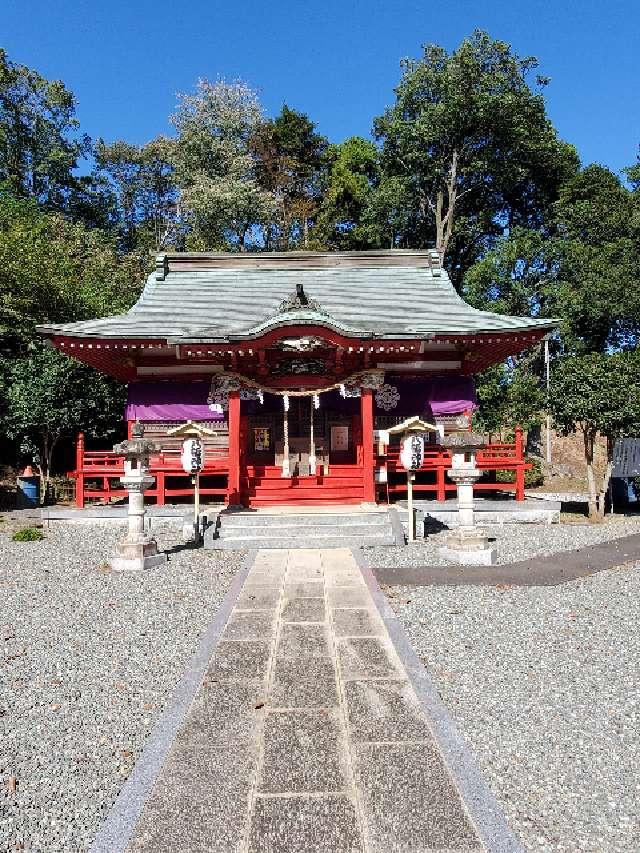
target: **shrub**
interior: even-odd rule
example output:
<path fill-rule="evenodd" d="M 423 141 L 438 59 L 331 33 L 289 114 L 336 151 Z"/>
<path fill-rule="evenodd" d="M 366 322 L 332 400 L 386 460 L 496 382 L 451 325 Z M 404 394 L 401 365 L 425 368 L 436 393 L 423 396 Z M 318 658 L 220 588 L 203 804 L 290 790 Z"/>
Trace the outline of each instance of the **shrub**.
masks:
<path fill-rule="evenodd" d="M 15 532 L 12 537 L 13 541 L 21 542 L 38 541 L 43 540 L 44 536 L 41 530 L 29 527 L 27 528 L 23 528 Z"/>
<path fill-rule="evenodd" d="M 525 460 L 533 466 L 531 469 L 525 471 L 525 487 L 529 488 L 544 485 L 544 474 L 543 474 L 540 460 L 536 458 L 528 458 Z M 496 473 L 496 481 L 499 483 L 511 483 L 515 482 L 515 470 L 500 469 Z"/>

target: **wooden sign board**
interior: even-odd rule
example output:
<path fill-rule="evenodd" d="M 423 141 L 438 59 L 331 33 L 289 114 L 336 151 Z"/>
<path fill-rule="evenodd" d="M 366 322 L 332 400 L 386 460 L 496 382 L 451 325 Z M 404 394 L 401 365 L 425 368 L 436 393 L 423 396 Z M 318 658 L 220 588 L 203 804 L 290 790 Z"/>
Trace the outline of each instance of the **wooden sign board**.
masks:
<path fill-rule="evenodd" d="M 349 426 L 331 426 L 331 451 L 340 452 L 349 450 Z"/>
<path fill-rule="evenodd" d="M 271 449 L 270 430 L 268 427 L 255 427 L 253 431 L 254 435 L 254 450 L 257 452 L 263 452 Z"/>

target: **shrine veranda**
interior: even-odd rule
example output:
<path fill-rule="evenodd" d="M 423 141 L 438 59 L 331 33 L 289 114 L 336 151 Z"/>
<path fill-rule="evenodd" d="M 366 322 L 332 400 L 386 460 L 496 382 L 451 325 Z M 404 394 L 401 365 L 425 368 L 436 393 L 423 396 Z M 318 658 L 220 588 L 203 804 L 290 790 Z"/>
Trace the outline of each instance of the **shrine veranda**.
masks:
<path fill-rule="evenodd" d="M 465 428 L 475 407 L 474 374 L 540 342 L 554 327 L 554 321 L 501 315 L 471 308 L 455 291 L 436 251 L 391 250 L 342 253 L 177 253 L 160 255 L 138 302 L 126 314 L 70 324 L 42 326 L 38 330 L 61 351 L 128 384 L 128 428 L 138 419 L 162 448 L 150 466 L 157 483 L 148 493 L 160 504 L 190 494 L 191 487 L 179 464 L 180 438 L 170 432 L 189 420 L 203 427 L 205 452 L 201 494 L 231 505 L 259 506 L 375 503 L 392 499 L 404 489 L 396 444 L 382 445 L 378 433 L 415 414 L 445 430 Z M 117 482 L 123 461 L 111 452 L 86 451 L 80 435 L 75 470 L 77 506 L 89 499 L 122 496 Z M 498 485 L 523 499 L 525 462 L 519 431 L 513 444 L 490 445 L 478 454 L 478 466 L 488 472 L 514 470 L 514 483 Z M 451 458 L 432 433 L 415 489 L 443 501 L 456 487 L 446 477 Z M 477 483 L 476 489 L 497 489 L 495 479 Z"/>

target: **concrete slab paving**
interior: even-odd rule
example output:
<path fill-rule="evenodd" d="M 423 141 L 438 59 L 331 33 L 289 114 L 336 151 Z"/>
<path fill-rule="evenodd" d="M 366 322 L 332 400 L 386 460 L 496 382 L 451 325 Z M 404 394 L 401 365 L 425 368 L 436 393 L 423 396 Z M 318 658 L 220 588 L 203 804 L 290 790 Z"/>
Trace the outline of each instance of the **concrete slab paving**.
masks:
<path fill-rule="evenodd" d="M 395 850 L 407 851 L 460 850 L 482 849 L 479 840 L 443 761 L 432 741 L 418 743 L 361 745 L 355 748 L 356 777 L 363 798 L 370 850 L 379 853 Z"/>
<path fill-rule="evenodd" d="M 386 635 L 386 630 L 377 612 L 373 608 L 363 609 L 335 609 L 333 615 L 333 625 L 336 636 L 340 637 L 347 636 L 355 637 L 368 636 L 382 636 Z"/>
<path fill-rule="evenodd" d="M 349 732 L 352 742 L 401 742 L 409 740 L 430 740 L 431 733 L 409 681 L 373 680 L 356 681 L 345 682 L 345 695 Z"/>
<path fill-rule="evenodd" d="M 280 598 L 280 591 L 279 587 L 261 586 L 247 585 L 239 597 L 236 606 L 236 612 L 239 610 L 275 610 Z"/>
<path fill-rule="evenodd" d="M 176 853 L 180 851 L 190 851 L 224 853 L 228 851 L 242 851 L 252 770 L 255 764 L 255 747 L 236 744 L 223 748 L 209 746 L 204 738 L 196 738 L 190 730 L 190 735 L 177 741 L 147 804 L 128 848 L 130 852 Z"/>
<path fill-rule="evenodd" d="M 287 583 L 284 588 L 284 594 L 287 599 L 306 598 L 320 598 L 324 599 L 324 584 L 320 581 L 307 582 L 303 582 Z"/>
<path fill-rule="evenodd" d="M 126 845 L 116 849 L 134 853 L 232 851 L 239 853 L 412 853 L 478 851 L 519 851 L 517 844 L 488 841 L 480 832 L 433 733 L 432 723 L 387 629 L 387 619 L 349 549 L 258 552 L 198 690 Z"/>
<path fill-rule="evenodd" d="M 287 797 L 283 798 L 256 798 L 252 819 L 249 842 L 249 853 L 320 853 L 363 853 L 362 838 L 358 825 L 354 803 L 345 796 L 333 795 L 316 798 Z"/>
<path fill-rule="evenodd" d="M 266 717 L 263 735 L 263 755 L 257 786 L 258 793 L 285 794 L 316 793 L 339 793 L 347 787 L 346 746 L 337 711 L 325 709 L 313 710 L 301 709 L 293 711 L 269 711 Z"/>
<path fill-rule="evenodd" d="M 320 598 L 310 598 L 306 599 L 299 599 L 285 600 L 281 613 L 282 621 L 289 622 L 310 622 L 317 623 L 326 621 L 326 611 L 324 599 Z"/>
<path fill-rule="evenodd" d="M 346 681 L 352 679 L 381 678 L 403 678 L 403 671 L 391 644 L 386 642 L 384 638 L 372 637 L 347 637 L 337 639 L 337 645 L 342 677 Z"/>

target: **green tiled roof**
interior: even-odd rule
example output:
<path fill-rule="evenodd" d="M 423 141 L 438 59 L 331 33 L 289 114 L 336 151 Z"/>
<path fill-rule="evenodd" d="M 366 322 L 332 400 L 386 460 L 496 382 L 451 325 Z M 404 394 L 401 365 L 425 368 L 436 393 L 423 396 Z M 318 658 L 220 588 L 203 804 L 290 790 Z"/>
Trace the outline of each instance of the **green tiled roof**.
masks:
<path fill-rule="evenodd" d="M 255 255 L 252 267 L 239 255 L 204 256 L 192 267 L 179 261 L 180 255 L 168 256 L 177 263 L 166 263 L 150 275 L 139 301 L 125 314 L 88 321 L 39 327 L 40 333 L 108 339 L 163 339 L 173 343 L 248 339 L 281 325 L 322 324 L 353 337 L 427 338 L 437 334 L 463 335 L 553 329 L 555 321 L 507 316 L 474 309 L 460 298 L 443 268 L 425 262 L 425 253 L 362 253 L 363 265 L 359 266 L 359 252 L 335 257 L 349 260 L 344 266 L 326 254 L 282 255 L 282 266 L 270 254 L 271 266 L 261 267 Z M 311 306 L 281 311 L 282 303 L 292 296 L 301 283 Z M 207 267 L 207 258 L 214 258 L 216 262 Z"/>

